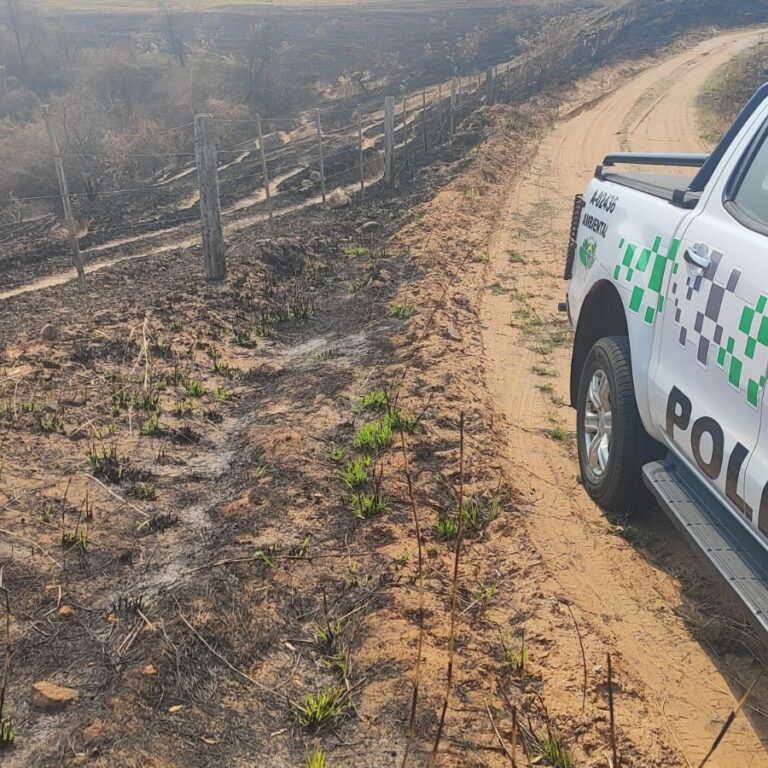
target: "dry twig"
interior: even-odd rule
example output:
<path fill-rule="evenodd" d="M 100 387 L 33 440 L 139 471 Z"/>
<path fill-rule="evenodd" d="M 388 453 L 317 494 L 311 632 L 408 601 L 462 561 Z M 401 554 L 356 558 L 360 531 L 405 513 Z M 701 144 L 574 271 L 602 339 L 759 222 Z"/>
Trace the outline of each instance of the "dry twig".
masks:
<path fill-rule="evenodd" d="M 430 760 L 429 767 L 433 768 L 436 762 L 453 684 L 453 678 L 458 592 L 459 569 L 461 548 L 463 537 L 463 526 L 464 516 L 463 512 L 464 490 L 464 411 L 460 415 L 460 451 L 458 523 L 458 527 L 454 552 L 454 562 L 451 589 L 451 608 L 447 676 L 446 687 L 441 714 Z"/>
<path fill-rule="evenodd" d="M 243 672 L 234 666 L 224 657 L 211 646 L 205 639 L 190 623 L 179 610 L 177 615 L 187 627 L 206 648 L 212 654 L 228 667 L 232 671 L 239 676 L 249 682 L 261 691 L 272 693 L 270 689 L 249 675 Z"/>
<path fill-rule="evenodd" d="M 2 684 L 0 688 L 0 727 L 3 727 L 5 723 L 4 713 L 6 693 L 10 668 L 11 655 L 12 649 L 11 642 L 10 619 L 10 599 L 8 589 L 4 586 L 3 573 L 3 568 L 0 568 L 0 591 L 2 592 L 5 604 L 5 624 L 6 646 L 5 660 L 3 668 L 3 673 Z"/>
<path fill-rule="evenodd" d="M 414 735 L 421 671 L 421 663 L 424 635 L 424 584 L 423 555 L 420 526 L 415 499 L 404 433 L 401 428 L 400 434 L 405 473 L 412 514 L 415 526 L 418 552 L 419 615 L 419 632 L 416 665 L 414 675 L 411 706 L 406 745 L 401 766 L 405 768 L 407 760 L 413 740 Z"/>
<path fill-rule="evenodd" d="M 587 686 L 588 682 L 587 664 L 585 650 L 581 633 L 573 612 L 570 603 L 564 601 L 565 604 L 571 617 L 576 631 L 581 652 L 583 667 L 583 679 L 582 702 L 582 715 L 585 711 Z"/>
<path fill-rule="evenodd" d="M 516 765 L 514 756 L 507 747 L 497 727 L 488 703 L 486 700 L 485 706 L 492 728 L 503 751 L 509 759 L 512 768 L 516 768 Z"/>
<path fill-rule="evenodd" d="M 607 653 L 607 660 L 608 688 L 608 697 L 610 721 L 610 735 L 612 758 L 612 768 L 620 768 L 620 758 L 618 754 L 616 741 L 614 704 L 613 691 L 612 662 L 610 653 Z"/>
<path fill-rule="evenodd" d="M 703 768 L 716 750 L 727 733 L 739 712 L 742 708 L 763 674 L 764 670 L 762 668 L 736 705 L 731 711 L 724 722 L 722 727 L 709 750 L 697 768 Z"/>

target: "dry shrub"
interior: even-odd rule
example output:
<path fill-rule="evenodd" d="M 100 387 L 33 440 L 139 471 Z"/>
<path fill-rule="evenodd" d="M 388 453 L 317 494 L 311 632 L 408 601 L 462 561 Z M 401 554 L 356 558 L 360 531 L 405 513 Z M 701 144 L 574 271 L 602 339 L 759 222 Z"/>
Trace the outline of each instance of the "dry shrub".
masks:
<path fill-rule="evenodd" d="M 35 93 L 28 89 L 16 77 L 11 76 L 4 78 L 0 78 L 0 119 L 7 119 L 17 123 L 23 123 L 33 121 L 39 109 L 39 100 Z"/>
<path fill-rule="evenodd" d="M 186 158 L 179 154 L 179 135 L 165 132 L 162 125 L 151 119 L 140 119 L 130 132 L 118 131 L 111 129 L 106 132 L 101 142 L 110 181 L 117 187 L 131 184 L 137 179 L 148 179 L 157 174 L 158 169 L 173 168 Z M 189 140 L 189 131 L 185 137 Z"/>
<path fill-rule="evenodd" d="M 216 127 L 217 147 L 222 148 L 231 148 L 245 140 L 254 137 L 255 129 L 252 122 L 253 118 L 247 106 L 243 104 L 238 104 L 221 98 L 211 97 L 204 102 L 203 111 L 212 114 L 218 121 Z"/>
<path fill-rule="evenodd" d="M 765 82 L 768 65 L 768 44 L 761 43 L 754 47 L 740 54 L 722 67 L 715 71 L 705 85 L 698 100 L 702 121 L 702 132 L 705 138 L 713 142 L 719 140 L 756 89 Z"/>
<path fill-rule="evenodd" d="M 9 198 L 14 192 L 19 196 L 35 196 L 55 193 L 57 189 L 54 168 L 50 156 L 49 144 L 43 119 L 21 125 L 17 125 L 6 119 L 0 122 L 0 167 L 3 171 L 0 175 L 0 198 Z"/>

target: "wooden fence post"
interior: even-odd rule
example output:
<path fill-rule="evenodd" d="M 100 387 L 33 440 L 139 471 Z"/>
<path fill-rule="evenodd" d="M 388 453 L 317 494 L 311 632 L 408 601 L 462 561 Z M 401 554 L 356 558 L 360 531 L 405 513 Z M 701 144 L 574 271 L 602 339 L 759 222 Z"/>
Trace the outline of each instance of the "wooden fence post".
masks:
<path fill-rule="evenodd" d="M 255 117 L 257 128 L 257 132 L 261 157 L 264 189 L 269 221 L 271 225 L 273 220 L 272 205 L 271 200 L 267 161 L 263 138 L 261 121 L 259 113 Z"/>
<path fill-rule="evenodd" d="M 442 136 L 444 115 L 443 111 L 442 88 L 442 84 L 438 84 L 438 89 L 438 141 L 438 145 L 442 145 Z"/>
<path fill-rule="evenodd" d="M 78 275 L 78 282 L 81 290 L 84 290 L 86 286 L 84 269 L 78 239 L 77 226 L 72 212 L 66 177 L 55 131 L 52 121 L 49 105 L 44 105 L 43 110 L 46 126 L 55 164 L 65 221 L 69 234 L 72 251 L 72 259 Z"/>
<path fill-rule="evenodd" d="M 316 111 L 316 122 L 320 169 L 321 181 L 321 189 L 323 209 L 327 210 L 325 177 L 324 162 L 324 152 L 322 134 L 321 118 L 319 108 Z"/>
<path fill-rule="evenodd" d="M 404 94 L 402 107 L 403 109 L 403 146 L 405 158 L 405 165 L 409 166 L 408 136 L 408 108 L 407 104 L 408 96 Z"/>
<path fill-rule="evenodd" d="M 454 76 L 451 81 L 450 108 L 450 115 L 449 136 L 451 141 L 453 140 L 455 129 L 457 98 L 457 80 Z"/>
<path fill-rule="evenodd" d="M 392 171 L 393 165 L 394 141 L 395 101 L 395 97 L 385 97 L 385 117 L 384 121 L 385 137 L 385 184 L 391 187 L 393 179 Z"/>
<path fill-rule="evenodd" d="M 429 155 L 428 138 L 427 116 L 426 97 L 426 90 L 422 90 L 422 121 L 423 137 L 425 157 Z"/>
<path fill-rule="evenodd" d="M 225 251 L 222 227 L 219 191 L 217 154 L 211 114 L 197 114 L 194 118 L 194 140 L 200 196 L 200 211 L 204 269 L 209 280 L 220 281 L 226 277 L 226 266 Z"/>
<path fill-rule="evenodd" d="M 493 68 L 486 71 L 486 80 L 485 84 L 486 90 L 486 104 L 490 106 L 494 104 L 494 85 L 495 81 Z"/>
<path fill-rule="evenodd" d="M 357 110 L 358 145 L 359 149 L 359 159 L 360 181 L 361 197 L 365 197 L 365 179 L 364 154 L 362 124 L 362 109 L 361 105 L 358 105 Z"/>

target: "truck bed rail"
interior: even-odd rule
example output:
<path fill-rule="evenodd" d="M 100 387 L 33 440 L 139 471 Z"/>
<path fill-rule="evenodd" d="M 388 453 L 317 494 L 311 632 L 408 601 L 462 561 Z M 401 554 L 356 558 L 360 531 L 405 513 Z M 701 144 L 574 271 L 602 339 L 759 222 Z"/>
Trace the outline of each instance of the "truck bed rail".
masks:
<path fill-rule="evenodd" d="M 603 166 L 613 166 L 619 164 L 680 167 L 701 168 L 709 158 L 709 154 L 677 153 L 653 153 L 631 152 L 618 152 L 607 155 L 603 162 Z"/>
<path fill-rule="evenodd" d="M 611 181 L 656 196 L 682 208 L 694 208 L 698 202 L 700 195 L 692 193 L 694 183 L 709 161 L 710 154 L 677 153 L 615 152 L 606 156 L 602 164 L 596 167 L 595 177 L 603 181 Z M 616 165 L 633 165 L 659 167 L 693 168 L 699 169 L 696 177 L 686 179 L 671 177 L 661 184 L 657 184 L 661 178 L 646 171 L 636 173 L 608 170 Z"/>

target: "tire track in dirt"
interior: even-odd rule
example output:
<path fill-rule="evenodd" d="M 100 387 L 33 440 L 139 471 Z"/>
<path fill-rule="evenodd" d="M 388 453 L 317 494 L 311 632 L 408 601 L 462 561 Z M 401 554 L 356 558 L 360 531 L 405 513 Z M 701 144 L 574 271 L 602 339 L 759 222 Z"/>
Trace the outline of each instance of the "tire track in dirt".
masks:
<path fill-rule="evenodd" d="M 492 270 L 503 283 L 513 280 L 511 289 L 487 291 L 484 303 L 483 320 L 489 387 L 508 424 L 507 469 L 517 488 L 531 500 L 528 526 L 532 540 L 544 558 L 554 558 L 553 575 L 563 595 L 587 617 L 595 643 L 614 649 L 616 665 L 647 704 L 648 720 L 632 726 L 665 732 L 690 764 L 698 764 L 732 705 L 756 670 L 744 659 L 719 666 L 694 638 L 675 609 L 680 603 L 680 585 L 667 574 L 650 564 L 640 552 L 610 532 L 612 528 L 578 483 L 574 452 L 563 449 L 546 434 L 555 419 L 570 431 L 575 429 L 575 415 L 557 396 L 568 402 L 570 342 L 561 343 L 543 357 L 524 321 L 512 329 L 509 319 L 532 314 L 550 328 L 563 321 L 555 309 L 565 290 L 561 277 L 573 195 L 582 189 L 605 154 L 624 145 L 636 151 L 694 151 L 705 148 L 697 132 L 695 97 L 709 75 L 735 54 L 760 40 L 760 32 L 750 31 L 719 36 L 657 63 L 602 98 L 594 99 L 599 80 L 580 85 L 587 108 L 569 104 L 568 114 L 543 140 L 529 169 L 509 195 L 502 226 L 490 245 Z M 722 768 L 743 768 L 768 765 L 765 749 L 768 728 L 762 711 L 768 696 L 764 687 L 754 697 L 752 710 L 740 715 L 710 764 Z M 551 693 L 560 697 L 559 706 L 579 709 L 578 693 L 564 685 Z M 550 379 L 533 372 L 535 366 L 554 368 Z M 565 658 L 577 659 L 578 648 L 563 653 Z M 602 664 L 605 659 L 592 657 L 589 664 Z"/>

